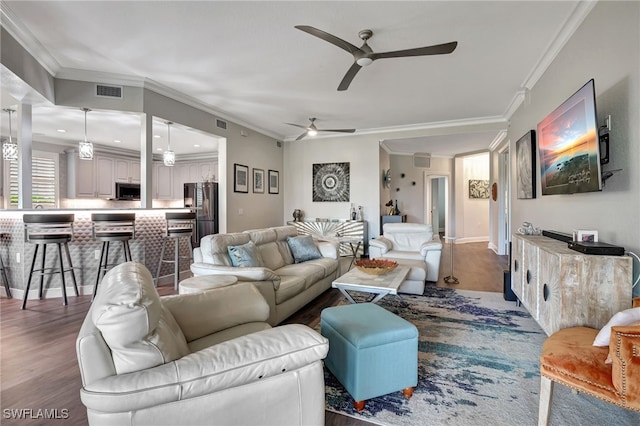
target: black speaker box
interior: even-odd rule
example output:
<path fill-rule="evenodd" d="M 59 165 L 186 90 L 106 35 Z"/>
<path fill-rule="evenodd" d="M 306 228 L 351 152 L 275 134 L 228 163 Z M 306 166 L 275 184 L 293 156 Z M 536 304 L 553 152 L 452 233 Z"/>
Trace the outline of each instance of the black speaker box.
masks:
<path fill-rule="evenodd" d="M 504 299 L 507 301 L 517 301 L 517 297 L 511 288 L 511 273 L 509 270 L 505 270 L 504 272 L 503 270 L 503 291 Z"/>

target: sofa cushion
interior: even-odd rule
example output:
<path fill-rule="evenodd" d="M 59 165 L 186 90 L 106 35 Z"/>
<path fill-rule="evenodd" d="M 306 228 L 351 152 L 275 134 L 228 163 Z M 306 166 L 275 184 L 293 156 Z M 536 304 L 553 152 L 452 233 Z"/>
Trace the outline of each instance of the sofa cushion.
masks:
<path fill-rule="evenodd" d="M 111 352 L 116 372 L 120 374 L 151 368 L 180 358 L 190 353 L 183 333 L 172 315 L 162 304 L 153 283 L 151 274 L 144 265 L 136 262 L 127 262 L 116 266 L 104 276 L 91 309 L 91 317 L 94 324 L 100 331 Z"/>
<path fill-rule="evenodd" d="M 276 304 L 280 304 L 290 299 L 295 296 L 304 291 L 306 287 L 304 277 L 297 276 L 293 275 L 288 275 L 286 276 L 281 276 L 281 280 L 279 289 L 275 293 L 275 298 Z"/>
<path fill-rule="evenodd" d="M 251 240 L 245 244 L 237 246 L 229 245 L 227 248 L 231 262 L 233 267 L 259 267 L 263 266 L 263 261 L 257 246 Z"/>
<path fill-rule="evenodd" d="M 335 259 L 322 257 L 322 258 L 311 260 L 304 263 L 307 264 L 316 265 L 324 268 L 324 274 L 323 278 L 330 276 L 335 274 L 338 268 L 339 264 Z"/>
<path fill-rule="evenodd" d="M 251 240 L 249 234 L 243 233 L 233 233 L 231 234 L 214 234 L 203 237 L 200 242 L 200 248 L 203 262 L 218 265 L 230 266 L 232 265 L 227 248 L 230 245 L 240 245 L 245 244 Z"/>
<path fill-rule="evenodd" d="M 295 263 L 299 263 L 315 259 L 322 257 L 320 252 L 314 243 L 313 238 L 309 235 L 301 235 L 303 236 L 289 237 L 287 238 L 287 242 L 291 250 Z"/>
<path fill-rule="evenodd" d="M 277 238 L 276 243 L 281 254 L 283 258 L 285 265 L 294 263 L 294 259 L 289 246 L 287 242 L 287 237 L 294 237 L 298 235 L 297 228 L 293 226 L 283 226 L 271 228 L 276 232 Z"/>
<path fill-rule="evenodd" d="M 640 307 L 632 308 L 616 313 L 599 332 L 594 339 L 593 346 L 609 346 L 611 333 L 611 327 L 616 326 L 627 326 L 640 321 Z"/>
<path fill-rule="evenodd" d="M 424 264 L 424 257 L 418 251 L 396 250 L 392 250 L 387 252 L 382 256 L 385 258 L 402 260 L 413 260 L 420 261 Z"/>
<path fill-rule="evenodd" d="M 285 265 L 285 261 L 278 247 L 277 242 L 274 241 L 258 246 L 261 255 L 263 260 L 264 266 L 272 270 L 275 270 Z"/>
<path fill-rule="evenodd" d="M 287 265 L 275 271 L 274 272 L 284 278 L 286 276 L 297 276 L 301 278 L 305 281 L 304 289 L 308 288 L 325 277 L 325 268 L 319 265 L 315 265 L 310 262 L 303 262 L 305 263 Z"/>

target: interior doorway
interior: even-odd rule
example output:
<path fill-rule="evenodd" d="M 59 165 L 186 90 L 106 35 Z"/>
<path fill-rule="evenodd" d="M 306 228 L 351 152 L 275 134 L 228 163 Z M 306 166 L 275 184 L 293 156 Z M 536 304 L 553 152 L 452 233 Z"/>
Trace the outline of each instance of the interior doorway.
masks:
<path fill-rule="evenodd" d="M 510 227 L 510 189 L 510 167 L 509 144 L 507 142 L 505 149 L 499 152 L 499 166 L 498 197 L 498 207 L 499 211 L 498 218 L 498 255 L 509 255 Z"/>
<path fill-rule="evenodd" d="M 425 175 L 425 198 L 424 223 L 432 225 L 434 231 L 442 235 L 449 235 L 449 196 L 450 192 L 449 185 L 450 180 L 448 175 Z"/>

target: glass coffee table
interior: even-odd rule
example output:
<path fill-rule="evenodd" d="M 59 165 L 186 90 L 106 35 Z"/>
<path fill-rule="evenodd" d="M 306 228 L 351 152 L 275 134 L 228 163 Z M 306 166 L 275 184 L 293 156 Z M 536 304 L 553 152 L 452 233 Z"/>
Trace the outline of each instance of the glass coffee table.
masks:
<path fill-rule="evenodd" d="M 392 271 L 382 275 L 373 275 L 365 273 L 356 268 L 349 271 L 332 282 L 332 287 L 339 289 L 349 302 L 353 304 L 357 303 L 347 291 L 355 291 L 369 293 L 377 295 L 369 302 L 376 303 L 388 294 L 398 295 L 397 290 L 405 279 L 409 272 L 410 268 L 405 266 L 398 266 Z"/>

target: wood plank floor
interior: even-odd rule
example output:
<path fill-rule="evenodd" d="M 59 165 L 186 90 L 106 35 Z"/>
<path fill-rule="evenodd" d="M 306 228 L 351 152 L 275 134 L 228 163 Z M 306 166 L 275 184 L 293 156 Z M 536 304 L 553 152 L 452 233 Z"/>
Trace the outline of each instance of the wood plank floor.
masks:
<path fill-rule="evenodd" d="M 25 311 L 20 310 L 20 300 L 1 298 L 0 303 L 0 407 L 2 411 L 0 422 L 4 425 L 26 425 L 45 424 L 83 425 L 87 424 L 86 411 L 80 400 L 79 393 L 81 382 L 75 350 L 75 339 L 91 303 L 90 296 L 69 297 L 69 305 L 64 307 L 60 299 L 30 300 Z M 487 248 L 486 242 L 454 245 L 454 274 L 461 282 L 457 285 L 447 285 L 442 282 L 442 277 L 450 274 L 449 263 L 449 245 L 444 246 L 439 282 L 431 285 L 449 286 L 461 289 L 491 291 L 502 291 L 502 271 L 507 265 L 506 257 L 497 255 Z M 290 323 L 300 323 L 312 326 L 317 324 L 321 310 L 338 303 L 342 296 L 337 290 L 331 288 L 285 322 Z M 35 415 L 38 409 L 58 410 L 59 417 L 69 418 L 45 421 L 41 419 L 21 420 L 6 418 L 5 409 L 24 410 L 32 409 Z M 327 412 L 326 425 L 369 425 L 369 423 Z M 173 288 L 169 285 L 159 287 L 160 294 L 173 294 Z M 343 263 L 349 260 L 343 257 Z"/>

